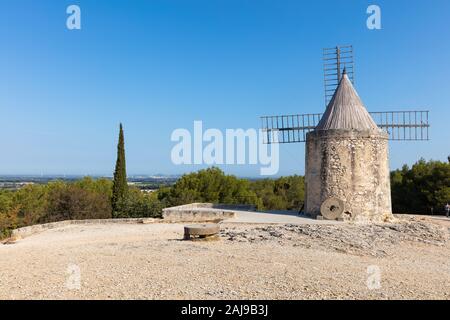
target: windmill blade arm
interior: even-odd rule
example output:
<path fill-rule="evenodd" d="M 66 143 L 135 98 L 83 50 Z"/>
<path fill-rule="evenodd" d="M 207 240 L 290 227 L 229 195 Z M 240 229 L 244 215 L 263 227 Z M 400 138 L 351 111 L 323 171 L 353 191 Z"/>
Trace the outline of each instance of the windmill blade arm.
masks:
<path fill-rule="evenodd" d="M 416 141 L 429 140 L 429 111 L 417 110 L 415 111 L 394 111 L 372 112 L 370 114 L 380 129 L 388 133 L 390 140 L 407 141 Z M 263 142 L 266 144 L 279 143 L 288 143 L 305 142 L 307 133 L 315 129 L 322 116 L 321 112 L 313 114 L 282 115 L 278 116 L 261 116 L 261 129 L 263 133 Z"/>
<path fill-rule="evenodd" d="M 263 141 L 265 144 L 280 143 L 287 143 L 306 142 L 306 134 L 315 128 L 320 120 L 322 114 L 318 113 L 316 114 L 302 114 L 292 115 L 270 116 L 265 116 L 261 117 L 261 128 L 263 133 Z"/>
<path fill-rule="evenodd" d="M 415 110 L 413 111 L 394 111 L 374 112 L 370 112 L 371 116 L 380 128 L 389 134 L 389 140 L 408 141 L 416 141 L 429 140 L 429 130 L 430 126 L 429 121 L 429 111 L 425 110 Z"/>

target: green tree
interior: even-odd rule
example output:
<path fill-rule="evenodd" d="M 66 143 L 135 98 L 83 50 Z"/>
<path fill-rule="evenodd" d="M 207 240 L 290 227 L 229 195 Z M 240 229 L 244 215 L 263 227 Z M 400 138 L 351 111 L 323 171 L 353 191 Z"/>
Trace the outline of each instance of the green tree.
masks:
<path fill-rule="evenodd" d="M 256 194 L 261 203 L 257 207 L 264 210 L 299 210 L 304 202 L 305 190 L 304 177 L 295 175 L 294 176 L 282 177 L 275 179 L 260 179 L 251 182 L 251 188 Z"/>
<path fill-rule="evenodd" d="M 115 215 L 116 218 L 138 218 L 147 217 L 160 218 L 161 216 L 163 207 L 161 202 L 158 200 L 157 195 L 152 193 L 148 194 L 143 192 L 137 188 L 131 187 L 128 191 L 127 195 L 121 199 L 117 205 L 118 206 Z"/>
<path fill-rule="evenodd" d="M 47 204 L 44 216 L 40 218 L 40 222 L 45 223 L 66 220 L 102 219 L 111 218 L 111 208 L 108 194 L 91 191 L 87 188 L 83 188 L 77 183 L 52 183 L 50 186 L 47 198 Z"/>
<path fill-rule="evenodd" d="M 0 212 L 0 240 L 1 240 L 5 238 L 10 237 L 13 230 L 20 226 L 17 209 L 15 208 L 6 212 Z"/>
<path fill-rule="evenodd" d="M 119 203 L 123 201 L 127 194 L 128 190 L 126 170 L 125 150 L 124 141 L 124 136 L 122 124 L 120 124 L 120 128 L 118 145 L 117 150 L 117 157 L 113 183 L 112 196 L 111 201 L 113 213 L 114 218 L 118 209 L 119 211 Z"/>
<path fill-rule="evenodd" d="M 391 188 L 393 211 L 397 213 L 409 213 L 428 214 L 433 207 L 435 213 L 442 212 L 445 205 L 450 199 L 450 163 L 435 161 L 426 161 L 421 159 L 410 168 L 405 165 L 402 169 L 391 172 Z"/>
<path fill-rule="evenodd" d="M 238 178 L 231 175 L 225 175 L 219 168 L 214 167 L 182 176 L 169 190 L 163 189 L 158 198 L 166 205 L 173 206 L 197 202 L 204 202 L 230 204 L 255 204 L 257 200 L 256 194 L 250 189 L 248 180 Z"/>

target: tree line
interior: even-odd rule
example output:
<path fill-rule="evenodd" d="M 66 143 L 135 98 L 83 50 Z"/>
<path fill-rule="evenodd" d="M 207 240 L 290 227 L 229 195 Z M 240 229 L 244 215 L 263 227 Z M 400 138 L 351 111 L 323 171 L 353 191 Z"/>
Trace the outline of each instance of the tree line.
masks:
<path fill-rule="evenodd" d="M 450 157 L 448 163 L 437 161 L 426 161 L 422 158 L 410 168 L 406 165 L 399 169 L 391 172 L 391 190 L 393 211 L 397 213 L 436 214 L 444 212 L 445 205 L 450 202 Z"/>
<path fill-rule="evenodd" d="M 269 209 L 277 209 L 298 210 L 304 199 L 304 178 L 300 176 L 283 177 L 278 179 L 248 180 L 225 174 L 219 168 L 210 168 L 182 176 L 173 186 L 165 187 L 150 193 L 144 192 L 133 186 L 123 186 L 119 196 L 113 194 L 119 189 L 113 181 L 104 178 L 98 179 L 87 177 L 75 182 L 67 182 L 59 181 L 40 184 L 28 185 L 16 191 L 8 190 L 0 190 L 0 237 L 8 236 L 13 229 L 24 226 L 67 220 L 122 218 L 161 217 L 162 208 L 196 202 L 206 202 L 232 204 L 253 204 L 260 210 Z"/>
<path fill-rule="evenodd" d="M 155 192 L 147 193 L 127 184 L 124 138 L 122 125 L 120 125 L 119 140 L 117 148 L 117 158 L 113 180 L 105 179 L 93 179 L 89 177 L 73 182 L 56 181 L 41 185 L 28 185 L 16 191 L 0 190 L 0 237 L 7 237 L 13 229 L 29 225 L 67 220 L 120 218 L 161 217 L 163 208 L 196 202 L 205 202 L 229 204 L 252 204 L 259 210 L 298 210 L 303 206 L 305 194 L 305 181 L 303 176 L 294 175 L 275 179 L 261 179 L 249 180 L 226 174 L 218 168 L 214 167 L 184 175 L 169 187 L 162 187 Z M 417 213 L 421 214 L 443 212 L 445 204 L 450 201 L 450 158 L 448 163 L 437 161 L 426 161 L 422 159 L 410 168 L 405 165 L 402 169 L 391 171 L 391 186 L 393 213 Z"/>
<path fill-rule="evenodd" d="M 252 204 L 259 210 L 298 210 L 303 206 L 305 191 L 304 176 L 288 176 L 275 179 L 261 179 L 249 180 L 226 174 L 218 168 L 213 167 L 184 175 L 171 187 L 163 187 L 151 193 L 143 192 L 134 186 L 125 186 L 125 192 L 119 197 L 114 199 L 114 182 L 108 179 L 95 179 L 87 177 L 75 182 L 56 181 L 41 185 L 28 185 L 16 191 L 0 190 L 0 232 L 6 237 L 13 228 L 35 224 L 74 219 L 135 218 L 142 217 L 161 217 L 162 209 L 166 207 L 198 202 L 206 202 L 232 204 Z M 405 165 L 402 169 L 391 171 L 391 188 L 393 209 L 393 213 L 412 213 L 425 214 L 430 213 L 432 207 L 435 214 L 443 212 L 443 208 L 450 199 L 450 163 L 420 160 L 410 168 Z"/>

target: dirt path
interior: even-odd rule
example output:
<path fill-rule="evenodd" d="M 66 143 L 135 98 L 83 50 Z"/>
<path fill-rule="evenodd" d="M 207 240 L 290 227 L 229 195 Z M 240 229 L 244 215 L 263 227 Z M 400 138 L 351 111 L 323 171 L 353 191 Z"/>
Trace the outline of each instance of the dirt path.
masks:
<path fill-rule="evenodd" d="M 450 299 L 450 247 L 448 236 L 450 224 L 446 221 L 417 220 L 385 226 L 359 226 L 346 224 L 330 225 L 287 225 L 223 224 L 220 242 L 182 242 L 183 224 L 133 224 L 68 226 L 28 237 L 10 245 L 0 245 L 0 299 L 65 299 L 69 298 L 84 299 L 254 299 L 310 299 L 314 298 L 363 299 Z"/>

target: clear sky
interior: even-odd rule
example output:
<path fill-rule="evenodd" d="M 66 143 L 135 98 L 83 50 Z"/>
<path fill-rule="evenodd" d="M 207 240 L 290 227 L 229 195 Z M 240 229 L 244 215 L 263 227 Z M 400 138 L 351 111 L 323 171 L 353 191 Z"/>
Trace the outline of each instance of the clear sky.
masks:
<path fill-rule="evenodd" d="M 196 170 L 202 166 L 177 166 L 171 163 L 170 152 L 174 144 L 169 138 L 173 130 L 179 128 L 193 129 L 193 120 L 202 120 L 205 128 L 258 128 L 260 115 L 324 112 L 321 48 L 352 43 L 355 49 L 356 89 L 369 111 L 430 109 L 431 142 L 391 142 L 391 169 L 398 168 L 404 163 L 412 164 L 420 158 L 446 160 L 450 152 L 450 0 L 418 1 L 377 1 L 190 0 L 132 0 L 72 0 L 2 0 L 0 14 L 0 174 L 111 174 L 114 166 L 119 122 L 124 124 L 128 174 L 175 174 Z M 280 145 L 280 174 L 304 174 L 304 144 Z M 372 3 L 381 7 L 382 30 L 369 30 L 366 26 L 367 8 Z M 71 3 L 81 7 L 81 30 L 68 30 L 66 9 Z M 259 166 L 253 165 L 222 166 L 226 172 L 246 176 L 258 176 Z"/>

